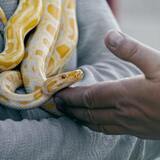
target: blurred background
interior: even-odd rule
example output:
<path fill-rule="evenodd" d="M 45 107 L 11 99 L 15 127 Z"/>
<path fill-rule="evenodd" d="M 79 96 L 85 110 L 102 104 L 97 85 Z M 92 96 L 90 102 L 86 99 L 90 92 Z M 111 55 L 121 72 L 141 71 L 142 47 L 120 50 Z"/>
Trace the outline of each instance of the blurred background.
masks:
<path fill-rule="evenodd" d="M 112 9 L 118 20 L 122 30 L 128 34 L 141 41 L 157 49 L 160 49 L 160 0 L 108 0 L 109 4 L 110 4 Z"/>

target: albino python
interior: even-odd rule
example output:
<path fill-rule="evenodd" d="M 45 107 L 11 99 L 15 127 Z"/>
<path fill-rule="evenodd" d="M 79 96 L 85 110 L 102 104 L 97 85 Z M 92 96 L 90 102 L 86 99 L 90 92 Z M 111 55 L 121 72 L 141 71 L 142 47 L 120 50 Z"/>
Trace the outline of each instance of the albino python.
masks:
<path fill-rule="evenodd" d="M 4 51 L 0 55 L 0 103 L 11 108 L 22 109 L 27 109 L 41 106 L 45 109 L 51 112 L 55 109 L 54 103 L 50 100 L 51 96 L 61 89 L 66 87 L 82 79 L 84 75 L 82 70 L 78 69 L 70 72 L 62 73 L 64 65 L 65 65 L 71 56 L 77 44 L 78 36 L 78 32 L 76 16 L 76 0 L 20 0 L 17 8 L 13 16 L 8 21 L 8 22 L 2 9 L 0 9 L 0 17 L 2 22 L 6 24 L 5 35 L 6 42 Z M 17 94 L 15 90 L 21 86 L 25 86 L 26 94 Z M 25 46 L 24 42 L 26 36 L 32 29 L 34 31 L 28 35 L 29 37 Z M 12 70 L 20 64 L 20 71 Z"/>

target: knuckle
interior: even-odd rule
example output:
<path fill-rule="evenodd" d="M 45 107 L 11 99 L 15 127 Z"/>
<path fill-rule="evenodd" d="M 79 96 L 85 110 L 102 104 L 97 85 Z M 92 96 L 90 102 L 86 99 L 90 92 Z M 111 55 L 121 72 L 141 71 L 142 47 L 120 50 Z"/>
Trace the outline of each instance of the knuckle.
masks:
<path fill-rule="evenodd" d="M 120 112 L 117 112 L 117 116 L 121 117 L 122 118 L 126 118 L 131 117 L 131 115 L 127 108 L 125 107 L 120 107 L 122 108 L 118 111 Z"/>
<path fill-rule="evenodd" d="M 131 60 L 133 57 L 134 59 L 134 57 L 139 51 L 139 44 L 135 41 L 129 38 L 125 37 L 124 38 L 121 42 L 119 46 L 119 47 L 121 51 L 125 51 L 123 55 L 122 54 L 123 57 L 122 58 L 126 60 Z"/>
<path fill-rule="evenodd" d="M 88 88 L 84 91 L 83 95 L 82 99 L 83 99 L 85 106 L 89 108 L 92 108 L 94 104 L 94 96 L 92 90 L 93 89 Z"/>
<path fill-rule="evenodd" d="M 84 116 L 85 116 L 86 121 L 91 123 L 94 124 L 95 124 L 96 121 L 95 120 L 94 114 L 92 110 L 87 109 L 87 111 L 86 111 Z"/>
<path fill-rule="evenodd" d="M 130 49 L 128 51 L 128 60 L 131 60 L 133 57 L 134 59 L 134 57 L 138 52 L 139 48 L 137 43 L 132 43 Z"/>

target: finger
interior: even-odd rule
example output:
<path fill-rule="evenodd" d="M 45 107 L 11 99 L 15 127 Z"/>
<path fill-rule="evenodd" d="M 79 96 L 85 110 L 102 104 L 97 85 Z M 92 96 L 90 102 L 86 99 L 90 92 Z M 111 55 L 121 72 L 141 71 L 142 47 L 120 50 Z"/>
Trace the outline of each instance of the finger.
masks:
<path fill-rule="evenodd" d="M 147 46 L 137 41 L 130 37 L 125 34 L 121 33 L 117 31 L 110 31 L 107 35 L 105 41 L 106 46 L 118 57 L 131 62 L 133 63 L 143 71 L 146 76 L 150 78 L 150 77 L 154 76 L 155 73 L 156 75 L 158 70 L 159 72 L 160 62 L 160 56 L 159 51 L 158 51 Z"/>
<path fill-rule="evenodd" d="M 113 82 L 105 82 L 101 83 L 88 87 L 84 87 L 68 88 L 64 90 L 59 92 L 55 97 L 55 102 L 57 105 L 58 106 L 66 106 L 75 107 L 94 108 L 106 108 L 108 105 L 108 107 L 115 106 L 118 101 L 122 98 L 123 98 L 125 90 L 124 89 L 120 81 L 115 81 Z M 115 100 L 116 98 L 116 102 Z"/>
<path fill-rule="evenodd" d="M 117 125 L 97 125 L 89 124 L 85 123 L 87 124 L 83 124 L 92 130 L 97 132 L 101 132 L 106 134 L 109 135 L 117 135 L 130 134 L 130 131 L 129 131 L 125 128 L 121 126 Z"/>
<path fill-rule="evenodd" d="M 98 125 L 105 124 L 119 124 L 120 122 L 120 117 L 118 117 L 118 111 L 115 109 L 106 109 L 108 110 L 98 109 L 94 110 L 92 109 L 76 108 L 67 107 L 64 109 L 64 113 L 65 113 L 73 118 L 75 118 L 81 121 L 91 124 L 100 124 Z"/>

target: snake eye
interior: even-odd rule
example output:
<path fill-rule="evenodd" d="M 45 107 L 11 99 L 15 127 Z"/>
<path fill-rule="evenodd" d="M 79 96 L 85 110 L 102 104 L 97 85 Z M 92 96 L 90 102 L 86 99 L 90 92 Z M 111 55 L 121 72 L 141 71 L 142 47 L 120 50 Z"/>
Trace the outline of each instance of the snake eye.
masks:
<path fill-rule="evenodd" d="M 62 75 L 61 78 L 64 79 L 66 78 L 66 75 Z"/>

